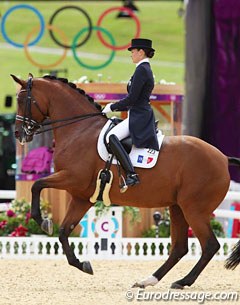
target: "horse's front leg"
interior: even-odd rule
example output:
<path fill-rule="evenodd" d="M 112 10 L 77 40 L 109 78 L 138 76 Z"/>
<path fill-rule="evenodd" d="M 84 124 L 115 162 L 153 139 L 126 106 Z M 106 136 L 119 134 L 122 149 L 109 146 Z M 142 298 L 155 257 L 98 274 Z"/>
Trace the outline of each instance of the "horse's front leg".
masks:
<path fill-rule="evenodd" d="M 80 270 L 89 274 L 93 274 L 93 271 L 90 262 L 87 261 L 81 262 L 77 259 L 72 248 L 70 247 L 69 243 L 68 238 L 70 234 L 76 226 L 87 211 L 92 205 L 89 201 L 82 200 L 78 198 L 73 198 L 69 204 L 67 213 L 60 228 L 60 232 L 59 239 L 62 245 L 64 252 L 66 255 L 69 264 L 79 269 Z"/>
<path fill-rule="evenodd" d="M 52 235 L 53 231 L 53 224 L 51 220 L 49 219 L 43 219 L 41 214 L 40 205 L 40 194 L 42 190 L 42 189 L 47 188 L 64 189 L 66 186 L 67 177 L 65 171 L 59 171 L 61 172 L 54 173 L 54 174 L 47 177 L 42 178 L 34 182 L 31 189 L 32 193 L 31 214 L 31 216 L 41 227 L 43 231 L 50 235 Z"/>

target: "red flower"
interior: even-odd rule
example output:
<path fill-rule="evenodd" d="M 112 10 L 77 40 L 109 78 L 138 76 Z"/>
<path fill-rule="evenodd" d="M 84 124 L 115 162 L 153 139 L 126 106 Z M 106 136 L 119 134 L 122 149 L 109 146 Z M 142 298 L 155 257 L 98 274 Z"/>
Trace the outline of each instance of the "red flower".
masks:
<path fill-rule="evenodd" d="M 10 236 L 13 237 L 25 237 L 27 232 L 28 232 L 28 229 L 24 227 L 20 224 L 16 229 L 15 227 L 15 229 L 11 234 Z"/>
<path fill-rule="evenodd" d="M 4 229 L 6 227 L 7 223 L 7 222 L 8 221 L 4 220 L 0 222 L 0 229 Z"/>
<path fill-rule="evenodd" d="M 7 214 L 8 217 L 15 217 L 16 215 L 13 210 L 9 209 L 6 214 Z"/>
<path fill-rule="evenodd" d="M 26 218 L 25 221 L 27 225 L 29 221 L 30 217 L 31 219 L 31 214 L 32 213 L 28 212 L 26 214 Z"/>

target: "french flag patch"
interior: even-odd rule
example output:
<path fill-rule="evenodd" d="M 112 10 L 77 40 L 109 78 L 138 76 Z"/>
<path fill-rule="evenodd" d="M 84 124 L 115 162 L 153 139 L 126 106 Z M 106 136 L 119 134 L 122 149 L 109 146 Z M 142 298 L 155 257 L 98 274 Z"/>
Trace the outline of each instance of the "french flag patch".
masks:
<path fill-rule="evenodd" d="M 147 162 L 147 164 L 151 163 L 153 161 L 153 157 L 148 157 Z"/>
<path fill-rule="evenodd" d="M 138 155 L 137 162 L 138 163 L 143 163 L 144 156 L 142 155 Z"/>

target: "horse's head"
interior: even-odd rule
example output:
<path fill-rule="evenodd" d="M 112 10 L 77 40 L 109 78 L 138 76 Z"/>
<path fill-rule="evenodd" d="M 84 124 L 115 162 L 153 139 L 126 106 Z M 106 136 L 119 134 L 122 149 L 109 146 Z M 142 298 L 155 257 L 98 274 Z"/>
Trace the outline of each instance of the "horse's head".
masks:
<path fill-rule="evenodd" d="M 43 105 L 47 103 L 42 103 L 42 96 L 41 99 L 41 107 L 39 104 L 40 98 L 37 93 L 34 97 L 32 93 L 33 81 L 33 75 L 29 73 L 29 76 L 27 81 L 19 79 L 17 76 L 11 75 L 15 82 L 16 82 L 21 86 L 17 93 L 17 112 L 15 126 L 15 135 L 16 139 L 18 139 L 21 144 L 32 141 L 34 133 L 40 126 L 39 124 L 45 119 L 47 118 L 47 110 Z"/>

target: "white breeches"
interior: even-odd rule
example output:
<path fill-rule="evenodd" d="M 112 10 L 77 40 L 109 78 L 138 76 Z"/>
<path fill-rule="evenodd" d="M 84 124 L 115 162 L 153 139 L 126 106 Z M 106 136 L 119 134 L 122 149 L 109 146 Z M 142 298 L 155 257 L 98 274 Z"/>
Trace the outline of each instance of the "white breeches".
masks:
<path fill-rule="evenodd" d="M 125 119 L 120 123 L 110 130 L 110 131 L 106 137 L 107 144 L 108 142 L 109 144 L 109 139 L 110 135 L 115 134 L 119 140 L 121 140 L 129 136 L 130 135 L 129 128 L 129 117 L 128 117 Z"/>

